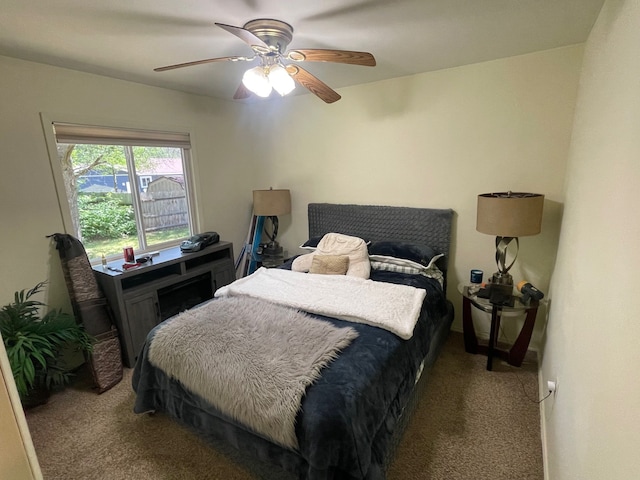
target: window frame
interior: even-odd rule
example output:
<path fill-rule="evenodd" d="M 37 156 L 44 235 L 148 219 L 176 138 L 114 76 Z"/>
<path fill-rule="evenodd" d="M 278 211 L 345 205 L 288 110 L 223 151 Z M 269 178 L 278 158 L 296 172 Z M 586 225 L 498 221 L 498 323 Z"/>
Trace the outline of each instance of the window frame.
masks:
<path fill-rule="evenodd" d="M 98 120 L 84 117 L 53 115 L 42 112 L 40 114 L 59 209 L 65 234 L 66 233 L 76 236 L 64 182 L 62 170 L 58 156 L 57 147 L 58 141 L 54 129 L 54 124 L 67 124 L 115 130 L 135 132 L 148 132 L 152 134 L 183 135 L 190 139 L 189 145 L 181 146 L 183 170 L 186 194 L 191 226 L 190 234 L 200 231 L 201 217 L 197 201 L 196 169 L 194 163 L 193 132 L 189 128 L 173 125 L 143 125 L 127 122 Z M 143 253 L 153 250 L 157 250 L 179 245 L 182 239 L 141 247 L 139 253 Z M 100 262 L 100 258 L 92 258 L 90 263 L 95 264 Z M 136 214 L 136 222 L 141 222 L 138 218 Z M 135 170 L 128 172 L 135 174 Z M 108 259 L 118 257 L 114 255 Z"/>
<path fill-rule="evenodd" d="M 139 175 L 140 185 L 138 186 L 142 189 L 147 189 L 149 184 L 152 180 L 152 176 L 143 175 Z"/>

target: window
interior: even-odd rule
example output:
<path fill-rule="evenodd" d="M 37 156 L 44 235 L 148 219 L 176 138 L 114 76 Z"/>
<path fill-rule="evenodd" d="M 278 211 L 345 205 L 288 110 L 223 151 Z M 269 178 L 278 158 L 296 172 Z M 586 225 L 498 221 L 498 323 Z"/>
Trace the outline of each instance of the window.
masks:
<path fill-rule="evenodd" d="M 153 177 L 151 176 L 140 176 L 140 189 L 141 187 L 142 191 L 146 191 L 147 188 L 149 184 L 153 179 Z"/>
<path fill-rule="evenodd" d="M 64 189 L 70 212 L 73 234 L 82 241 L 90 259 L 95 260 L 103 256 L 122 256 L 124 247 L 131 246 L 139 253 L 176 244 L 194 232 L 194 216 L 190 199 L 190 140 L 188 134 L 165 132 L 120 129 L 108 127 L 88 126 L 54 122 L 53 127 Z"/>

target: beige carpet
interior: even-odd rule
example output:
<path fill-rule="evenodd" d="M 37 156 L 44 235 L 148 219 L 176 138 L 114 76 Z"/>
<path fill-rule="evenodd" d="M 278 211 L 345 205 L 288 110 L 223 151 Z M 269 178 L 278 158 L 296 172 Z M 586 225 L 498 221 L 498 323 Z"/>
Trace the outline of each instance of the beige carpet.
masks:
<path fill-rule="evenodd" d="M 402 440 L 388 474 L 388 480 L 420 479 L 441 480 L 538 480 L 543 478 L 538 404 L 533 402 L 537 394 L 536 364 L 528 363 L 518 370 L 496 359 L 493 372 L 485 371 L 486 356 L 465 354 L 461 334 L 452 333 L 435 365 L 418 406 Z M 257 464 L 245 465 L 241 453 L 221 445 L 211 446 L 163 415 L 135 415 L 132 411 L 134 395 L 130 385 L 131 370 L 125 369 L 125 380 L 102 396 L 92 392 L 88 379 L 79 377 L 75 384 L 52 396 L 49 404 L 27 411 L 27 419 L 45 480 L 69 479 L 136 480 L 225 479 L 289 478 L 287 474 L 277 475 Z"/>

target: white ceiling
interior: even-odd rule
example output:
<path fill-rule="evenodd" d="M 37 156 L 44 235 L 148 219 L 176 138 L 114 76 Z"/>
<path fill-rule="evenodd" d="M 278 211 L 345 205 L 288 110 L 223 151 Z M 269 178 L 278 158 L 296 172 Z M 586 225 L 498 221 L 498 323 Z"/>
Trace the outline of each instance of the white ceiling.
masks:
<path fill-rule="evenodd" d="M 231 100 L 245 69 L 252 65 L 244 62 L 220 62 L 157 73 L 155 67 L 221 56 L 252 56 L 252 50 L 237 37 L 214 25 L 218 22 L 242 27 L 247 21 L 258 18 L 275 18 L 294 26 L 294 38 L 288 48 L 324 48 L 372 52 L 378 62 L 376 67 L 306 62 L 303 67 L 334 88 L 370 82 L 554 48 L 584 42 L 602 6 L 603 0 L 267 0 L 0 0 L 0 54 L 141 83 Z M 296 94 L 309 93 L 298 85 Z"/>

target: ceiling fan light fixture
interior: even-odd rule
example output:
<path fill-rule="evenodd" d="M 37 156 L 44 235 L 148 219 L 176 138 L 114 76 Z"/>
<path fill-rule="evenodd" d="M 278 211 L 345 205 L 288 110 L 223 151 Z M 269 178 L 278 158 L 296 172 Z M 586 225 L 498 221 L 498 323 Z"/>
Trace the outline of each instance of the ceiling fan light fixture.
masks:
<path fill-rule="evenodd" d="M 154 68 L 157 72 L 223 61 L 260 61 L 260 65 L 245 72 L 241 83 L 232 97 L 237 100 L 248 99 L 252 93 L 263 98 L 268 97 L 274 89 L 282 96 L 289 94 L 298 84 L 327 103 L 332 103 L 342 98 L 337 92 L 305 69 L 282 62 L 289 60 L 295 62 L 329 62 L 365 66 L 376 66 L 376 61 L 373 55 L 367 52 L 329 49 L 299 49 L 288 51 L 287 48 L 293 38 L 293 27 L 286 22 L 269 18 L 259 18 L 245 23 L 243 27 L 218 23 L 214 24 L 240 39 L 253 50 L 253 57 L 233 56 L 211 58 Z"/>
<path fill-rule="evenodd" d="M 243 76 L 242 82 L 247 89 L 259 96 L 264 98 L 270 95 L 272 88 L 271 82 L 267 76 L 263 66 L 257 66 L 246 71 Z"/>
<path fill-rule="evenodd" d="M 269 70 L 268 77 L 271 85 L 281 96 L 285 96 L 295 89 L 295 82 L 286 70 L 285 68 L 280 65 L 273 65 Z"/>

